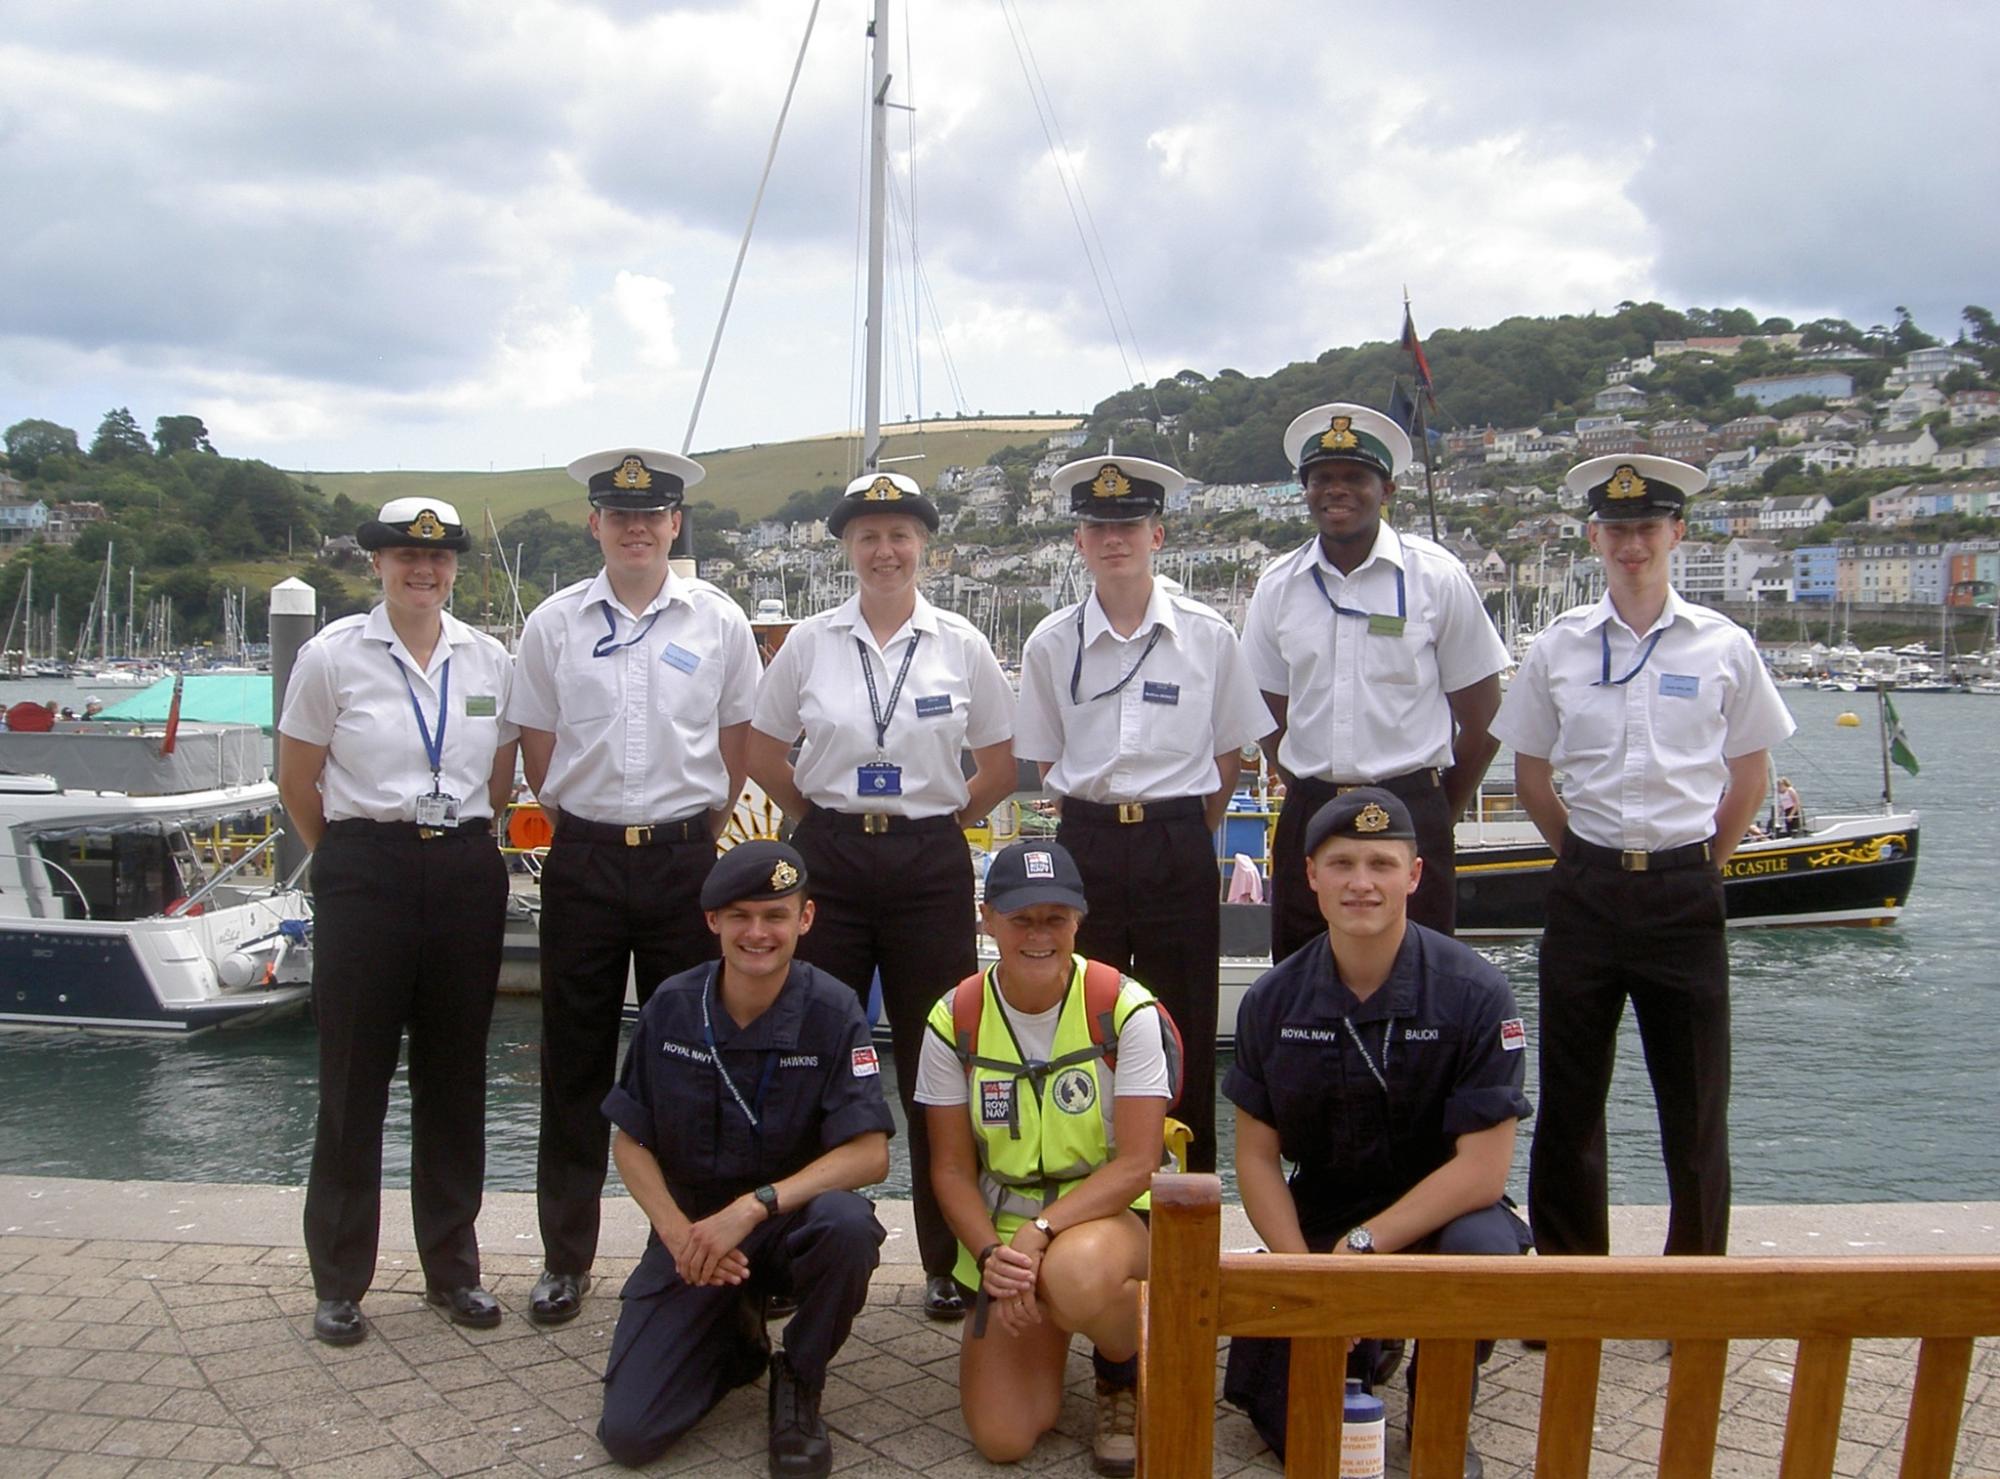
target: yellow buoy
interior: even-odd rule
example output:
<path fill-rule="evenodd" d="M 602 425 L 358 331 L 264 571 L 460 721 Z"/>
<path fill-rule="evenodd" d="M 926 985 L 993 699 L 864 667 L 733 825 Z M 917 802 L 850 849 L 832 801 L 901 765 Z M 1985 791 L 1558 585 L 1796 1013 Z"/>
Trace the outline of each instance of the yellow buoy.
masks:
<path fill-rule="evenodd" d="M 1835 722 L 1838 727 L 1849 728 L 1859 727 L 1861 722 L 1857 714 L 1851 711 L 1845 711 L 1838 715 Z"/>

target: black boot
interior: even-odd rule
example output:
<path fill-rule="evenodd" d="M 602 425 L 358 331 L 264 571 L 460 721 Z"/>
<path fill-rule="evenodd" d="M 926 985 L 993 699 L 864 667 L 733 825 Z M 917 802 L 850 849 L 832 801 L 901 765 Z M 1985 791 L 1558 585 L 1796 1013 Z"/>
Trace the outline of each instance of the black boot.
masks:
<path fill-rule="evenodd" d="M 774 1479 L 822 1479 L 831 1472 L 831 1444 L 819 1410 L 820 1390 L 801 1382 L 793 1372 L 784 1353 L 780 1352 L 771 1358 L 769 1393 L 769 1471 Z"/>

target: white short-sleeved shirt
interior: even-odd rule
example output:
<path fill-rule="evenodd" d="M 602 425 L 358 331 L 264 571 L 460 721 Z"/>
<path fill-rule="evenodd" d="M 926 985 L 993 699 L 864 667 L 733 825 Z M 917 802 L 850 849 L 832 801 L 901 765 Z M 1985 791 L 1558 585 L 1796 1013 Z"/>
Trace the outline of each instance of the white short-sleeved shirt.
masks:
<path fill-rule="evenodd" d="M 878 645 L 860 609 L 858 596 L 799 623 L 774 658 L 760 686 L 753 728 L 787 744 L 804 733 L 794 783 L 813 806 L 840 811 L 872 811 L 913 818 L 953 814 L 970 798 L 960 759 L 962 750 L 983 748 L 1011 738 L 1014 697 L 985 637 L 961 616 L 935 607 L 919 594 L 912 618 L 884 644 Z M 901 795 L 861 795 L 858 770 L 879 760 L 901 767 Z M 875 700 L 889 722 L 879 750 L 863 662 L 874 680 Z M 908 674 L 891 710 L 891 694 L 906 657 L 910 659 Z"/>
<path fill-rule="evenodd" d="M 1536 638 L 1507 691 L 1491 732 L 1518 753 L 1545 759 L 1564 777 L 1570 828 L 1585 841 L 1620 850 L 1660 851 L 1703 841 L 1714 835 L 1716 810 L 1727 781 L 1727 760 L 1769 748 L 1789 736 L 1796 726 L 1747 633 L 1722 614 L 1683 600 L 1670 590 L 1661 616 L 1645 634 L 1635 634 L 1618 616 L 1609 599 L 1562 613 Z M 1631 672 L 1656 632 L 1659 640 L 1628 682 L 1615 682 Z M 1611 683 L 1604 682 L 1607 642 Z"/>
<path fill-rule="evenodd" d="M 1114 1097 L 1171 1097 L 1170 1079 L 1158 1011 L 1139 1010 L 1129 1017 L 1118 1039 L 1118 1059 L 1113 1075 Z M 969 1102 L 967 1074 L 952 1048 L 934 1031 L 925 1031 L 914 1099 L 924 1105 L 961 1106 Z M 1050 1060 L 1065 998 L 1044 1012 L 1031 1014 L 1015 1010 L 995 992 L 1025 1059 Z"/>
<path fill-rule="evenodd" d="M 539 799 L 580 818 L 614 825 L 662 822 L 721 807 L 734 800 L 718 740 L 719 729 L 750 720 L 761 665 L 748 619 L 732 599 L 708 582 L 686 580 L 670 572 L 657 595 L 639 612 L 628 611 L 614 596 L 607 574 L 556 591 L 529 616 L 521 636 L 516 683 L 507 716 L 521 727 L 553 732 L 557 739 Z"/>
<path fill-rule="evenodd" d="M 433 776 L 417 713 L 436 741 L 443 705 L 442 763 L 436 785 L 459 799 L 460 819 L 492 818 L 488 787 L 496 751 L 519 733 L 507 716 L 513 665 L 503 645 L 448 613 L 441 613 L 442 632 L 427 666 L 420 666 L 392 628 L 385 606 L 329 623 L 301 649 L 289 679 L 278 732 L 328 750 L 320 784 L 325 819 L 415 822 L 417 799 L 433 791 Z"/>
<path fill-rule="evenodd" d="M 1215 757 L 1262 739 L 1275 726 L 1241 655 L 1236 635 L 1221 615 L 1203 603 L 1167 591 L 1156 581 L 1146 611 L 1131 637 L 1121 637 L 1109 623 L 1096 594 L 1045 617 L 1025 644 L 1014 738 L 1017 757 L 1051 764 L 1046 783 L 1057 793 L 1099 803 L 1162 800 L 1212 794 L 1216 787 Z M 1117 693 L 1097 698 L 1129 675 Z M 1080 616 L 1082 660 L 1078 670 Z"/>
<path fill-rule="evenodd" d="M 1266 566 L 1249 603 L 1242 643 L 1245 658 L 1260 689 L 1290 700 L 1279 759 L 1289 774 L 1348 784 L 1379 781 L 1425 767 L 1449 768 L 1454 727 L 1447 696 L 1504 670 L 1510 659 L 1461 560 L 1427 540 L 1398 532 L 1383 522 L 1369 557 L 1348 576 L 1326 560 L 1317 537 Z M 1381 617 L 1398 614 L 1398 574 L 1402 576 L 1404 628 L 1400 635 L 1372 632 L 1366 617 L 1338 615 L 1332 604 Z"/>

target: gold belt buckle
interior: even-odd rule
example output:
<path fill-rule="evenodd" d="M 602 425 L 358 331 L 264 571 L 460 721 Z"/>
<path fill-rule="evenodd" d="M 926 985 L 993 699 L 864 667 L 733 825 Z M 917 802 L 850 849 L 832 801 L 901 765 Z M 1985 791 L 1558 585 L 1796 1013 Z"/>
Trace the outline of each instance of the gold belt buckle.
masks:
<path fill-rule="evenodd" d="M 649 825 L 627 826 L 624 830 L 624 846 L 635 847 L 650 844 L 654 828 Z"/>
<path fill-rule="evenodd" d="M 1625 851 L 1620 853 L 1620 866 L 1627 871 L 1643 872 L 1649 869 L 1649 854 L 1644 851 Z"/>
<path fill-rule="evenodd" d="M 889 814 L 877 813 L 863 813 L 864 833 L 870 835 L 884 834 L 888 832 L 890 824 Z"/>
<path fill-rule="evenodd" d="M 442 830 L 428 827 L 419 827 L 417 831 L 419 839 L 427 841 L 443 835 Z"/>
<path fill-rule="evenodd" d="M 1334 793 L 1336 797 L 1347 794 L 1347 793 L 1360 788 L 1360 783 L 1354 783 L 1352 784 L 1336 784 L 1334 788 Z"/>
<path fill-rule="evenodd" d="M 1122 824 L 1133 824 L 1145 821 L 1145 804 L 1135 803 L 1118 803 L 1117 808 L 1117 819 Z"/>

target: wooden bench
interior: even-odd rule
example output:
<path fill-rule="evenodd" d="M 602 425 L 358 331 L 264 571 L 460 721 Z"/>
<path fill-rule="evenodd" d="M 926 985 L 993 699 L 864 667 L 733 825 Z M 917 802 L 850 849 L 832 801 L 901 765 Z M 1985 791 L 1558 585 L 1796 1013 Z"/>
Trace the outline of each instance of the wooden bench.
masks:
<path fill-rule="evenodd" d="M 1602 1340 L 1613 1339 L 1674 1342 L 1657 1472 L 1670 1479 L 1711 1474 L 1729 1340 L 1793 1339 L 1798 1342 L 1781 1467 L 1784 1479 L 1832 1475 L 1852 1342 L 1858 1338 L 1921 1338 L 1901 1470 L 1905 1478 L 1950 1476 L 1976 1337 L 2000 1334 L 2000 1258 L 1680 1258 L 1312 1257 L 1222 1253 L 1220 1182 L 1212 1175 L 1162 1175 L 1153 1181 L 1150 1274 L 1142 1311 L 1139 1464 L 1144 1479 L 1207 1475 L 1212 1468 L 1217 1348 L 1224 1335 L 1291 1337 L 1287 1474 L 1337 1475 L 1346 1348 L 1349 1336 L 1400 1336 L 1422 1340 L 1424 1390 L 1410 1456 L 1413 1479 L 1461 1473 L 1477 1339 L 1534 1338 L 1548 1341 L 1535 1466 L 1540 1479 L 1584 1479 L 1589 1469 Z"/>

